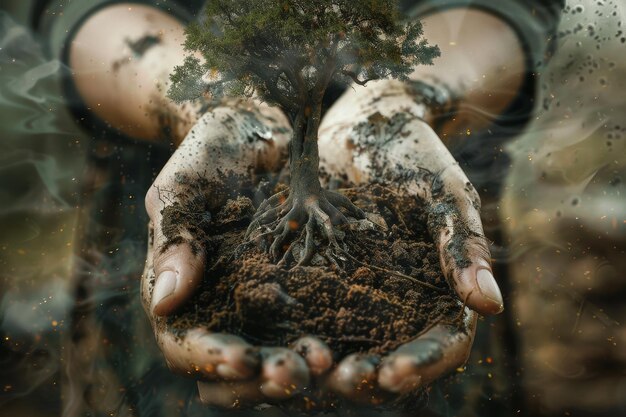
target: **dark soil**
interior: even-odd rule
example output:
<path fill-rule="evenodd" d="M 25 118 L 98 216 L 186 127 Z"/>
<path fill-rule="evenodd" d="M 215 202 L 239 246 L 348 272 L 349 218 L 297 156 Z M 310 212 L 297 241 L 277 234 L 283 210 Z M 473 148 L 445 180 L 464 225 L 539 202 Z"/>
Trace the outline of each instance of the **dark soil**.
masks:
<path fill-rule="evenodd" d="M 180 183 L 188 183 L 187 191 L 180 195 L 177 203 L 164 209 L 163 229 L 171 244 L 182 242 L 181 228 L 185 228 L 200 241 L 195 250 L 207 250 L 207 274 L 197 293 L 183 309 L 168 320 L 172 329 L 182 332 L 189 328 L 201 326 L 213 331 L 239 334 L 254 345 L 283 346 L 306 334 L 316 335 L 329 344 L 338 358 L 353 352 L 383 354 L 412 339 L 438 322 L 460 323 L 461 306 L 442 274 L 435 245 L 426 230 L 427 213 L 422 203 L 414 198 L 401 196 L 392 189 L 374 185 L 365 188 L 344 190 L 344 194 L 368 214 L 368 220 L 355 221 L 336 229 L 342 249 L 333 256 L 325 254 L 325 242 L 318 241 L 319 253 L 313 260 L 311 267 L 285 268 L 273 264 L 264 250 L 272 242 L 259 238 L 243 245 L 244 235 L 259 202 L 259 188 L 249 189 L 238 194 L 217 196 L 204 190 L 213 188 L 207 181 L 182 179 Z M 296 235 L 294 253 L 297 257 L 303 245 Z M 265 196 L 278 190 L 265 190 Z"/>

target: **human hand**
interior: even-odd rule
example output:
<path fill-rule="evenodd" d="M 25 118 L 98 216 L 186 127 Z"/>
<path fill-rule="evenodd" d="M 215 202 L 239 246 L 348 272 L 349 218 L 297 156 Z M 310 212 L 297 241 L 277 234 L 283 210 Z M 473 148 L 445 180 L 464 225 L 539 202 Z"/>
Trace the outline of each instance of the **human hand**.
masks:
<path fill-rule="evenodd" d="M 277 170 L 282 162 L 281 156 L 288 140 L 290 131 L 286 119 L 277 109 L 240 102 L 237 106 L 219 107 L 203 116 L 191 131 L 161 172 L 146 195 L 146 208 L 150 218 L 150 230 L 147 260 L 141 284 L 142 301 L 153 328 L 157 342 L 170 369 L 206 382 L 199 383 L 201 398 L 205 403 L 225 407 L 233 407 L 248 403 L 253 404 L 288 398 L 309 382 L 310 374 L 324 371 L 330 364 L 329 356 L 315 349 L 315 340 L 302 339 L 296 346 L 306 343 L 311 346 L 307 355 L 301 356 L 293 349 L 254 347 L 236 335 L 211 333 L 201 328 L 190 328 L 180 337 L 167 325 L 167 317 L 188 299 L 204 277 L 206 259 L 193 233 L 180 226 L 177 241 L 169 243 L 162 225 L 162 210 L 177 202 L 182 177 L 196 178 L 200 176 L 209 181 L 212 193 L 218 194 L 237 189 L 237 185 L 223 180 L 225 174 L 230 178 L 240 178 L 242 182 L 249 180 L 253 168 L 269 171 Z"/>
<path fill-rule="evenodd" d="M 424 121 L 425 107 L 419 100 L 409 94 L 402 83 L 395 81 L 384 81 L 349 91 L 329 110 L 320 130 L 320 153 L 323 169 L 333 177 L 344 178 L 355 184 L 382 181 L 403 187 L 405 191 L 426 201 L 429 212 L 429 230 L 439 249 L 442 271 L 466 308 L 464 318 L 466 329 L 460 330 L 452 326 L 437 325 L 381 360 L 355 355 L 345 358 L 332 373 L 330 384 L 336 392 L 353 401 L 365 403 L 378 403 L 412 391 L 454 370 L 463 364 L 469 355 L 475 330 L 476 312 L 483 314 L 497 314 L 503 310 L 502 296 L 491 271 L 488 244 L 482 230 L 479 196 L 457 163 L 434 132 Z"/>

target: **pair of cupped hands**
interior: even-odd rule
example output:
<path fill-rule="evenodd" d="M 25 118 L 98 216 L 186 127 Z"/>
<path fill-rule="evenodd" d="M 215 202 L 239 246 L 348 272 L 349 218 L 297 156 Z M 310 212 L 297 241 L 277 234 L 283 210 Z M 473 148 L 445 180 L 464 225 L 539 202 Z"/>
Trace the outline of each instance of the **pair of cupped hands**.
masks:
<path fill-rule="evenodd" d="M 158 176 L 146 197 L 146 207 L 150 220 L 149 248 L 142 283 L 142 301 L 153 328 L 157 342 L 170 369 L 197 379 L 202 403 L 223 408 L 234 408 L 284 402 L 297 395 L 305 395 L 309 404 L 325 404 L 325 398 L 341 398 L 355 404 L 374 405 L 389 403 L 424 386 L 463 365 L 469 356 L 478 314 L 498 314 L 503 308 L 502 296 L 490 269 L 490 257 L 479 214 L 480 202 L 478 195 L 452 156 L 423 118 L 426 109 L 397 82 L 385 82 L 348 90 L 324 116 L 319 137 L 321 166 L 325 172 L 357 184 L 370 182 L 384 170 L 383 177 L 398 178 L 397 170 L 413 170 L 417 175 L 405 176 L 404 191 L 427 201 L 431 218 L 428 224 L 439 225 L 432 233 L 440 254 L 442 271 L 459 296 L 459 307 L 464 306 L 464 330 L 440 323 L 382 358 L 359 354 L 337 358 L 325 343 L 314 335 L 303 337 L 289 346 L 279 347 L 254 346 L 236 335 L 212 333 L 202 328 L 189 328 L 183 336 L 174 334 L 167 324 L 167 317 L 188 300 L 202 280 L 211 280 L 205 273 L 206 258 L 203 251 L 192 250 L 194 236 L 183 230 L 181 243 L 163 249 L 166 239 L 161 228 L 162 210 L 169 204 L 174 204 L 179 175 L 202 176 L 211 181 L 227 172 L 244 177 L 257 170 L 280 170 L 291 131 L 287 118 L 276 108 L 253 101 L 232 102 L 213 109 L 197 122 Z M 361 128 L 365 122 L 377 126 L 364 135 Z M 392 125 L 391 120 L 402 116 L 403 123 Z M 162 190 L 168 190 L 170 198 L 162 198 Z M 256 131 L 255 140 L 250 140 L 250 131 Z"/>

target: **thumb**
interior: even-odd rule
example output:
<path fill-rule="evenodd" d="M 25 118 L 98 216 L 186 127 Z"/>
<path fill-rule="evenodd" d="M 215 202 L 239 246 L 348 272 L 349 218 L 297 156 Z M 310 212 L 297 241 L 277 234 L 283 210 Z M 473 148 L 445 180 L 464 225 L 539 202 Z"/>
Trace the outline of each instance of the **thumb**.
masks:
<path fill-rule="evenodd" d="M 482 314 L 499 314 L 503 309 L 503 298 L 492 272 L 488 242 L 484 234 L 479 212 L 480 208 L 479 196 L 458 165 L 454 165 L 439 176 L 433 188 L 438 190 L 429 213 L 429 228 L 438 245 L 442 270 L 461 299 L 469 307 Z"/>
<path fill-rule="evenodd" d="M 171 314 L 192 294 L 202 280 L 206 256 L 195 235 L 185 228 L 179 221 L 175 221 L 177 229 L 175 239 L 167 239 L 164 233 L 162 211 L 167 208 L 164 199 L 168 196 L 167 207 L 176 204 L 176 195 L 162 191 L 168 189 L 177 190 L 181 183 L 176 179 L 183 175 L 200 176 L 205 180 L 216 181 L 216 189 L 201 191 L 211 192 L 216 201 L 224 199 L 231 191 L 239 189 L 257 169 L 272 170 L 282 163 L 282 151 L 289 132 L 287 120 L 277 108 L 259 107 L 255 103 L 243 101 L 233 107 L 219 107 L 205 114 L 189 133 L 163 169 L 146 195 L 146 209 L 154 228 L 154 252 L 153 256 L 155 279 L 150 305 L 151 313 L 159 316 Z M 264 137 L 271 133 L 271 139 L 251 140 L 252 137 Z M 196 223 L 188 229 L 200 227 Z M 228 180 L 221 178 L 226 172 Z"/>
<path fill-rule="evenodd" d="M 165 236 L 162 226 L 162 212 L 164 204 L 159 198 L 157 188 L 152 186 L 146 197 L 146 209 L 154 227 L 153 242 L 153 260 L 155 280 L 150 302 L 150 309 L 153 315 L 162 316 L 171 314 L 189 298 L 197 288 L 203 277 L 205 261 L 205 253 L 194 241 L 189 233 L 180 233 L 181 237 L 174 242 L 169 241 Z"/>

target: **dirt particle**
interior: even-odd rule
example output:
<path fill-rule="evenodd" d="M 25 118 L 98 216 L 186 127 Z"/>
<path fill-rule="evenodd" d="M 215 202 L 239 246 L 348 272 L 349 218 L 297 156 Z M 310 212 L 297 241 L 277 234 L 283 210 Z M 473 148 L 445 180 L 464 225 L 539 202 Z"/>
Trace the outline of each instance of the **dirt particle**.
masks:
<path fill-rule="evenodd" d="M 144 34 L 141 38 L 134 40 L 126 39 L 125 41 L 126 45 L 130 48 L 136 58 L 142 57 L 148 50 L 157 45 L 160 44 L 162 40 L 160 35 Z"/>
<path fill-rule="evenodd" d="M 195 179 L 183 178 L 191 189 L 205 191 L 189 192 L 170 210 L 164 211 L 164 223 L 171 225 L 178 224 L 193 232 L 205 248 L 207 256 L 206 279 L 187 305 L 168 319 L 169 326 L 180 334 L 192 327 L 201 326 L 211 331 L 237 334 L 255 345 L 272 346 L 285 346 L 306 335 L 315 335 L 328 344 L 338 358 L 353 353 L 384 354 L 407 342 L 437 321 L 462 326 L 458 321 L 461 306 L 441 271 L 437 249 L 427 230 L 428 211 L 423 203 L 413 197 L 404 197 L 382 186 L 374 185 L 363 188 L 345 190 L 345 195 L 363 210 L 381 217 L 389 228 L 373 227 L 358 231 L 342 230 L 344 237 L 341 243 L 346 255 L 332 260 L 320 255 L 315 266 L 286 269 L 271 263 L 262 244 L 241 246 L 251 213 L 254 190 L 228 196 L 221 210 L 216 209 L 212 188 L 206 183 L 200 187 Z M 217 213 L 208 217 L 195 212 L 200 209 Z M 325 243 L 317 240 L 322 254 Z M 431 286 L 419 285 L 416 280 Z M 199 222 L 203 217 L 210 221 Z"/>

